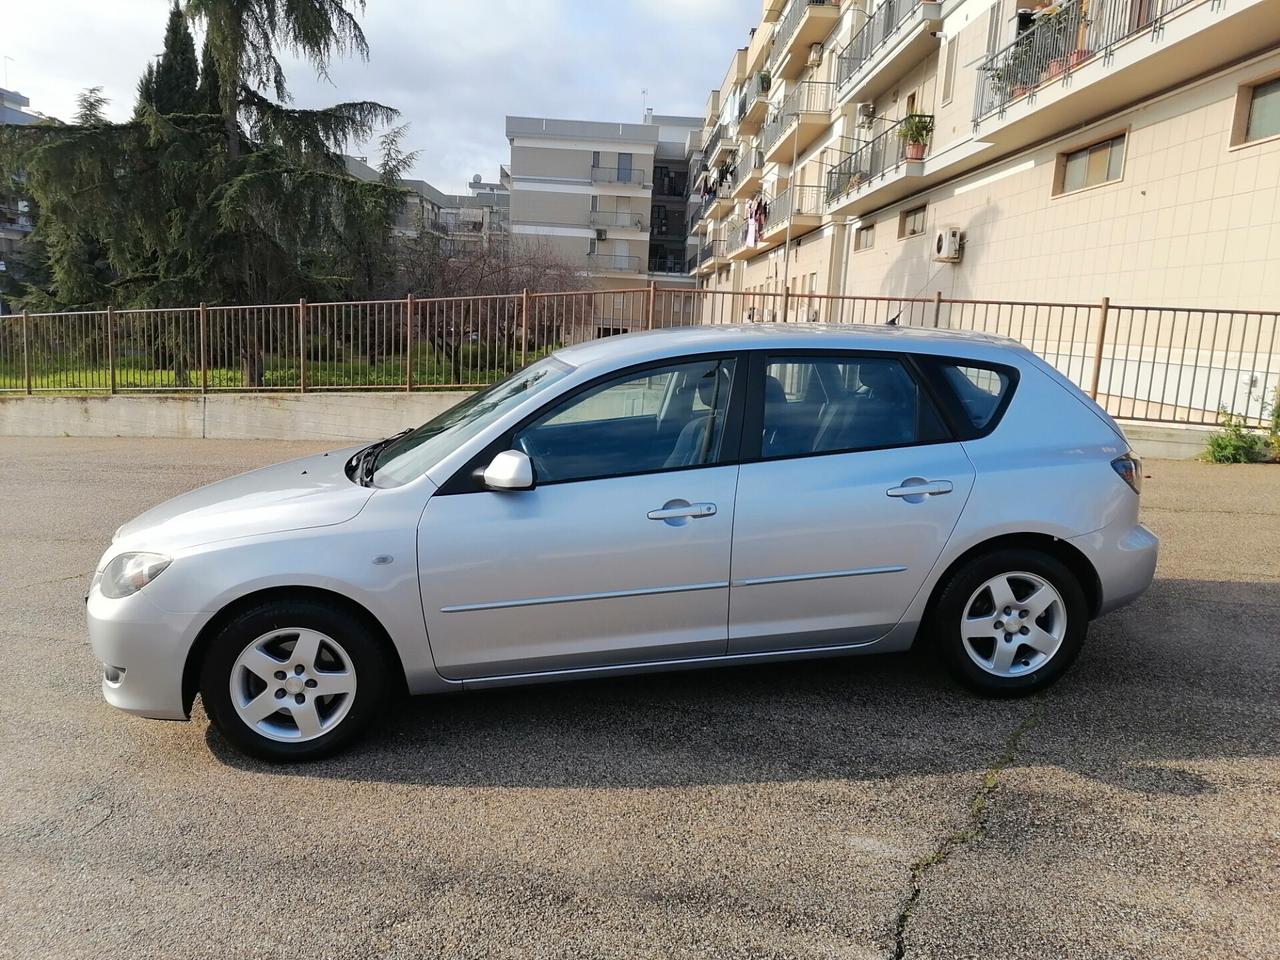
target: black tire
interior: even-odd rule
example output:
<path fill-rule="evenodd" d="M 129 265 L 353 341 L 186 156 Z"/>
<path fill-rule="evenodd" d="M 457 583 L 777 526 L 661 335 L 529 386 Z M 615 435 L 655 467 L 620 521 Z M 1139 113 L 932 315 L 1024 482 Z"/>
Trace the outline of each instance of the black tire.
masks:
<path fill-rule="evenodd" d="M 270 601 L 239 613 L 226 623 L 211 643 L 201 669 L 200 690 L 205 709 L 216 730 L 239 751 L 270 762 L 298 762 L 316 759 L 346 748 L 366 731 L 395 687 L 391 682 L 391 665 L 384 647 L 363 620 L 339 606 L 308 599 Z M 275 630 L 285 631 L 289 628 L 313 629 L 338 643 L 349 659 L 357 681 L 345 714 L 328 730 L 313 739 L 297 742 L 277 741 L 259 732 L 242 719 L 232 701 L 231 680 L 233 667 L 243 651 L 254 641 Z M 319 699 L 318 704 L 333 702 Z"/>
<path fill-rule="evenodd" d="M 1058 679 L 1069 668 L 1081 651 L 1088 626 L 1088 607 L 1082 586 L 1069 568 L 1051 555 L 1032 549 L 1001 549 L 975 558 L 953 573 L 943 586 L 933 610 L 929 628 L 939 654 L 951 673 L 968 688 L 985 696 L 1010 697 L 1027 695 L 1043 689 Z M 1016 677 L 998 676 L 983 669 L 969 656 L 962 637 L 961 624 L 971 597 L 993 577 L 1017 571 L 1035 574 L 1053 586 L 1062 599 L 1066 614 L 1066 623 L 1061 642 L 1055 653 L 1040 668 Z"/>

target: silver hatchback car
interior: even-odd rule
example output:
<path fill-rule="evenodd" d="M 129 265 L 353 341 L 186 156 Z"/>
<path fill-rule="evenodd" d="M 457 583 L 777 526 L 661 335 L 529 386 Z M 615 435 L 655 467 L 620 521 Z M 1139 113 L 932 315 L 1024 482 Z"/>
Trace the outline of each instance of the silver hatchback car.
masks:
<path fill-rule="evenodd" d="M 1080 651 L 1088 621 L 1137 597 L 1153 579 L 1158 541 L 1138 520 L 1141 468 L 1116 423 L 1051 366 L 1011 340 L 948 331 L 806 324 L 699 327 L 615 337 L 561 349 L 412 430 L 365 447 L 302 458 L 212 484 L 161 504 L 121 527 L 98 567 L 87 600 L 89 631 L 109 703 L 144 717 L 186 719 L 197 693 L 224 738 L 244 751 L 275 761 L 316 757 L 350 742 L 398 690 L 421 694 L 668 669 L 905 650 L 919 639 L 931 642 L 960 681 L 982 694 L 1013 695 L 1038 690 L 1062 675 Z"/>

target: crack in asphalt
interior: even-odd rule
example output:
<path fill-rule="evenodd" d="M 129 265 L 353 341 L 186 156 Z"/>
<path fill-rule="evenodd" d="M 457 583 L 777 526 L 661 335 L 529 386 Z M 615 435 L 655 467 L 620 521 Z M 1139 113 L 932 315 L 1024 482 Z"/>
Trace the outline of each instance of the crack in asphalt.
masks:
<path fill-rule="evenodd" d="M 969 813 L 964 825 L 945 836 L 932 851 L 912 864 L 908 895 L 895 920 L 893 960 L 904 960 L 906 953 L 906 934 L 915 907 L 921 895 L 924 883 L 930 871 L 946 862 L 957 850 L 982 838 L 986 831 L 989 801 L 999 784 L 1000 774 L 1014 761 L 1024 737 L 1040 723 L 1043 715 L 1044 701 L 1043 696 L 1037 696 L 1031 714 L 1018 725 L 1007 738 L 1004 751 L 996 761 L 984 771 L 980 784 L 969 804 Z"/>

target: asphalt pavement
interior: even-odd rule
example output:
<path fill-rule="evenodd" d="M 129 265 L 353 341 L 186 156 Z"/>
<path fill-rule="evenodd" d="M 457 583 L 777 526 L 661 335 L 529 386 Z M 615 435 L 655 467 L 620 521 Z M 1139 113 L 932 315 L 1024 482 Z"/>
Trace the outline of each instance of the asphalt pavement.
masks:
<path fill-rule="evenodd" d="M 959 690 L 927 657 L 897 656 L 708 671 L 417 699 L 396 710 L 385 729 L 347 754 L 310 766 L 270 767 L 236 756 L 211 730 L 198 704 L 191 723 L 144 722 L 106 707 L 84 628 L 82 593 L 115 526 L 162 499 L 220 477 L 315 449 L 313 444 L 0 438 L 0 958 L 442 957 L 1280 958 L 1280 467 L 1148 462 L 1143 516 L 1164 541 L 1156 584 L 1139 602 L 1094 624 L 1078 665 L 1043 697 L 989 702 Z"/>

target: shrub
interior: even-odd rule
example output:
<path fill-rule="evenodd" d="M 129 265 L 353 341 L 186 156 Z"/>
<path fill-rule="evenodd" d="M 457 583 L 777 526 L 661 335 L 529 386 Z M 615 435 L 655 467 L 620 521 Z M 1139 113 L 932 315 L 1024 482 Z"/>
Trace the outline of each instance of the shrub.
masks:
<path fill-rule="evenodd" d="M 1225 409 L 1220 412 L 1219 421 L 1223 429 L 1209 436 L 1204 459 L 1214 463 L 1247 463 L 1265 460 L 1269 456 L 1267 437 L 1249 431 L 1242 416 L 1229 413 Z"/>

